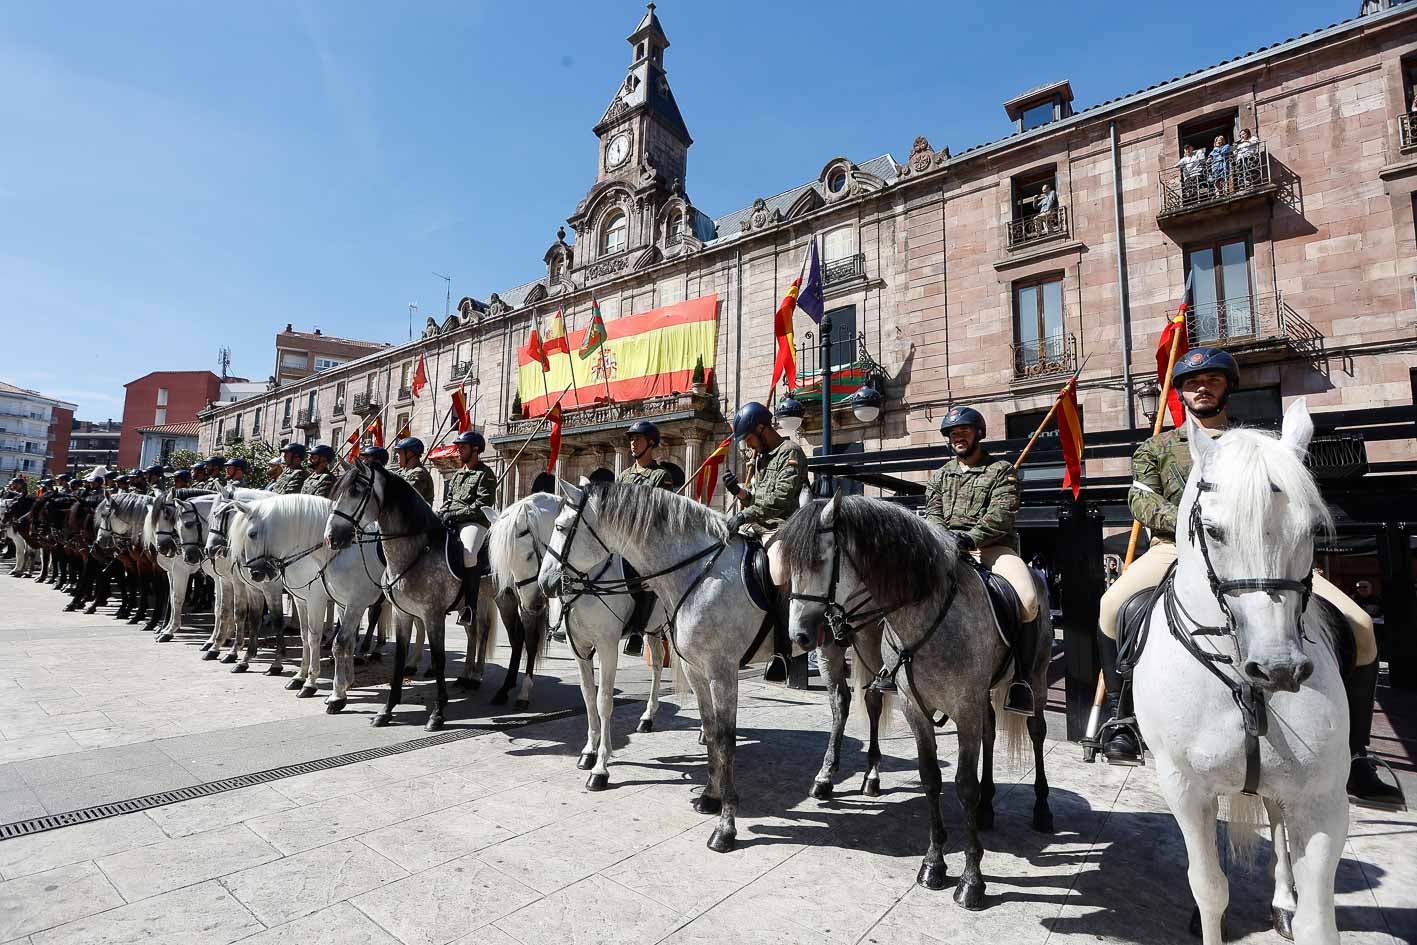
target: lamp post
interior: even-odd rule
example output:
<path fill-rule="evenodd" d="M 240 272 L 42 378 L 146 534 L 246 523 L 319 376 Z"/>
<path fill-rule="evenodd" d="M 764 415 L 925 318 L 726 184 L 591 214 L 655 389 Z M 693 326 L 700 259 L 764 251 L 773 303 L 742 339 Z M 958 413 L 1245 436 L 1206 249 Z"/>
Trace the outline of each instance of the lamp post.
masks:
<path fill-rule="evenodd" d="M 827 312 L 819 324 L 820 368 L 820 377 L 822 401 L 822 437 L 821 454 L 826 462 L 830 462 L 829 458 L 832 454 L 831 396 L 832 336 L 832 322 L 831 313 Z M 818 478 L 819 496 L 830 497 L 832 489 L 831 474 L 825 471 Z"/>
<path fill-rule="evenodd" d="M 789 436 L 795 435 L 801 428 L 804 422 L 805 408 L 803 404 L 789 394 L 789 395 L 779 402 L 774 412 L 777 427 Z"/>
<path fill-rule="evenodd" d="M 1161 389 L 1155 381 L 1148 381 L 1137 390 L 1136 394 L 1143 413 L 1149 422 L 1153 423 L 1160 407 L 1160 401 Z"/>

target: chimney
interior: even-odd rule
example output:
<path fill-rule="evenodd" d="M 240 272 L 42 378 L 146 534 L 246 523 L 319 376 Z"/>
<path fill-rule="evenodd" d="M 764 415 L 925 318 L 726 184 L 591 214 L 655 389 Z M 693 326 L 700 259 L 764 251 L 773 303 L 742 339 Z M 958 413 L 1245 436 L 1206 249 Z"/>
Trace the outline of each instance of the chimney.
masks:
<path fill-rule="evenodd" d="M 319 336 L 321 335 L 321 331 L 317 326 L 314 330 L 314 335 Z"/>

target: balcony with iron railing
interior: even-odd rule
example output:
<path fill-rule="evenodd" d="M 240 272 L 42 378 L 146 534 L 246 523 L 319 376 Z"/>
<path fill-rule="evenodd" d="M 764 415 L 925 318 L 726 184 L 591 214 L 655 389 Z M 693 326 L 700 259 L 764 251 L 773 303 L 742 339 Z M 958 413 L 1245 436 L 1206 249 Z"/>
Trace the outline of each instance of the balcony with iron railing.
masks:
<path fill-rule="evenodd" d="M 342 417 L 346 415 L 346 402 L 343 398 L 336 400 L 336 401 L 333 407 L 333 416 L 338 417 Z"/>
<path fill-rule="evenodd" d="M 721 408 L 713 394 L 686 392 L 649 397 L 638 400 L 608 403 L 572 408 L 564 413 L 563 431 L 567 433 L 608 429 L 621 430 L 626 422 L 641 418 L 663 418 L 669 415 L 693 416 L 717 420 L 721 417 Z M 541 417 L 510 419 L 503 427 L 502 436 L 493 438 L 494 444 L 504 438 L 527 438 L 540 427 L 543 434 L 548 430 Z"/>
<path fill-rule="evenodd" d="M 1256 143 L 1247 148 L 1234 147 L 1223 161 L 1209 156 L 1197 163 L 1165 168 L 1160 175 L 1158 220 L 1162 221 L 1205 211 L 1224 212 L 1254 200 L 1271 198 L 1278 190 L 1272 178 L 1271 161 L 1265 144 Z"/>
<path fill-rule="evenodd" d="M 1057 238 L 1066 238 L 1069 234 L 1069 224 L 1067 208 L 1061 206 L 1042 213 L 1033 214 L 1005 223 L 1006 246 L 1011 251 Z"/>
<path fill-rule="evenodd" d="M 228 445 L 240 442 L 243 438 L 242 432 L 239 429 L 225 430 L 220 439 L 222 443 Z"/>
<path fill-rule="evenodd" d="M 359 415 L 364 416 L 377 412 L 382 409 L 382 404 L 374 393 L 369 392 L 355 394 L 353 401 L 354 412 Z"/>
<path fill-rule="evenodd" d="M 1237 355 L 1249 355 L 1251 360 L 1263 360 L 1266 355 L 1300 354 L 1314 361 L 1323 356 L 1325 337 L 1286 303 L 1281 295 L 1242 295 L 1218 302 L 1196 305 L 1187 311 L 1188 342 L 1192 346 L 1205 345 L 1223 347 Z"/>
<path fill-rule="evenodd" d="M 1077 367 L 1077 343 L 1074 335 L 1062 333 L 1012 344 L 1014 381 L 1027 381 L 1073 373 Z"/>
<path fill-rule="evenodd" d="M 1405 112 L 1398 117 L 1399 142 L 1400 150 L 1406 152 L 1417 150 L 1417 127 L 1417 113 L 1411 112 Z"/>
<path fill-rule="evenodd" d="M 397 395 L 397 401 L 401 403 L 412 399 L 412 391 L 411 386 L 402 386 L 398 388 Z"/>
<path fill-rule="evenodd" d="M 473 366 L 472 360 L 454 361 L 454 363 L 448 383 L 455 386 L 463 382 L 471 373 Z"/>
<path fill-rule="evenodd" d="M 321 419 L 318 412 L 318 408 L 314 409 L 302 409 L 298 411 L 296 425 L 301 428 L 311 428 L 319 426 Z"/>
<path fill-rule="evenodd" d="M 858 253 L 842 258 L 826 261 L 822 268 L 823 287 L 829 287 L 850 282 L 856 280 L 864 280 L 866 275 L 864 254 Z"/>

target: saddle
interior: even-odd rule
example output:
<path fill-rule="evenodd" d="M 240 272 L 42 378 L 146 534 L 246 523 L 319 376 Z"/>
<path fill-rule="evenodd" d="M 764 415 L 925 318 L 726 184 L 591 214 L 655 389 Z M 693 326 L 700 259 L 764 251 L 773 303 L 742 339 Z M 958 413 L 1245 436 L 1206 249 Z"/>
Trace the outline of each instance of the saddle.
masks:
<path fill-rule="evenodd" d="M 1166 575 L 1156 587 L 1145 589 L 1134 594 L 1124 602 L 1117 618 L 1117 642 L 1118 648 L 1117 673 L 1119 677 L 1129 678 L 1144 649 L 1148 637 L 1150 617 L 1170 580 L 1171 572 Z"/>
<path fill-rule="evenodd" d="M 749 598 L 756 607 L 764 613 L 764 618 L 752 642 L 740 661 L 740 667 L 746 667 L 771 632 L 773 643 L 773 656 L 765 679 L 772 682 L 786 682 L 786 666 L 792 655 L 792 648 L 788 633 L 786 614 L 786 602 L 780 588 L 772 581 L 767 550 L 759 539 L 740 536 L 745 544 L 745 551 L 740 570 L 740 575 Z"/>
<path fill-rule="evenodd" d="M 976 562 L 976 567 L 988 591 L 996 619 L 996 626 L 1001 636 L 1001 640 L 1012 649 L 1022 629 L 1021 604 L 1016 592 L 1008 582 L 985 565 Z"/>

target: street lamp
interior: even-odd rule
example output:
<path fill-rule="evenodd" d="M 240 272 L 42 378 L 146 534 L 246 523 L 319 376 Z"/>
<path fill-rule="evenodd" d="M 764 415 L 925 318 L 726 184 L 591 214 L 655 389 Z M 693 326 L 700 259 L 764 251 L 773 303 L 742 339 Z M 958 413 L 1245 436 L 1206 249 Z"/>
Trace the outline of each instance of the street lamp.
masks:
<path fill-rule="evenodd" d="M 1143 413 L 1149 421 L 1154 422 L 1159 410 L 1160 404 L 1161 388 L 1154 380 L 1147 382 L 1135 391 Z"/>
<path fill-rule="evenodd" d="M 873 378 L 868 378 L 867 382 L 852 395 L 851 400 L 852 411 L 857 420 L 864 423 L 874 422 L 880 415 L 884 398 L 876 386 L 877 380 Z"/>
<path fill-rule="evenodd" d="M 820 349 L 819 372 L 822 407 L 822 437 L 820 454 L 825 460 L 833 454 L 831 417 L 832 401 L 832 334 L 833 326 L 831 313 L 827 312 L 819 324 L 819 341 Z M 831 474 L 824 470 L 818 477 L 819 496 L 830 497 L 832 491 Z"/>
<path fill-rule="evenodd" d="M 803 425 L 805 414 L 805 406 L 789 394 L 785 399 L 780 402 L 775 411 L 776 425 L 785 433 L 790 436 L 798 432 Z"/>

